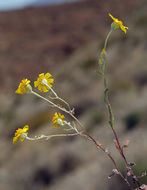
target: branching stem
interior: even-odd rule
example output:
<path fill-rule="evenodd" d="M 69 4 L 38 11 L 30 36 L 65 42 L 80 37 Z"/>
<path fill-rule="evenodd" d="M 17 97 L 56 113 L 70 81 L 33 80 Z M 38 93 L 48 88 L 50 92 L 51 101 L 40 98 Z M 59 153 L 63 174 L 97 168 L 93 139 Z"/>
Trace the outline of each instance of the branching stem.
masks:
<path fill-rule="evenodd" d="M 114 127 L 114 117 L 111 105 L 109 101 L 108 88 L 107 79 L 105 77 L 105 70 L 102 71 L 102 76 L 104 84 L 104 102 L 108 110 L 109 118 L 109 124 L 111 128 L 115 138 L 118 148 L 118 150 L 120 154 L 124 160 L 125 163 L 128 170 L 129 169 L 131 171 L 131 175 L 138 187 L 142 186 L 141 185 L 139 181 L 134 173 L 127 160 L 124 154 L 123 149 L 120 144 L 118 137 L 118 136 Z M 106 51 L 107 43 L 110 36 L 113 30 L 110 30 L 110 31 L 107 36 L 105 42 L 104 46 L 104 50 Z M 106 68 L 106 60 L 104 59 L 103 65 L 104 63 L 104 68 Z"/>

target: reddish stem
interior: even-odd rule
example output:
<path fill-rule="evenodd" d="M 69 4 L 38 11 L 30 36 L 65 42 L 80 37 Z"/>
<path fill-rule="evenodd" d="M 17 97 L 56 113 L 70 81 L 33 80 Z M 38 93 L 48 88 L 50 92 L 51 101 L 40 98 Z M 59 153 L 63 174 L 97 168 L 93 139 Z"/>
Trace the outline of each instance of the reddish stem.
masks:
<path fill-rule="evenodd" d="M 128 186 L 130 189 L 131 190 L 135 190 L 133 188 L 127 180 L 122 174 L 119 169 L 115 161 L 109 152 L 107 152 L 105 148 L 99 143 L 89 134 L 86 132 L 85 131 L 85 135 L 86 135 L 95 143 L 96 147 L 100 148 L 102 151 L 106 153 L 109 158 L 110 160 L 111 158 L 111 160 L 118 172 L 118 173 L 120 176 Z"/>
<path fill-rule="evenodd" d="M 114 123 L 111 122 L 113 122 L 110 118 L 110 122 L 109 122 L 115 138 L 116 139 L 116 143 L 117 143 L 120 155 L 122 156 L 128 169 L 131 171 L 131 175 L 132 177 L 135 181 L 138 187 L 142 186 L 141 185 L 139 181 L 134 173 L 127 160 L 124 154 L 123 150 L 121 146 L 116 132 L 114 128 Z M 110 105 L 108 97 L 107 98 L 106 105 L 107 105 L 109 113 L 109 117 L 112 118 L 113 118 L 113 113 L 112 112 L 111 105 Z"/>

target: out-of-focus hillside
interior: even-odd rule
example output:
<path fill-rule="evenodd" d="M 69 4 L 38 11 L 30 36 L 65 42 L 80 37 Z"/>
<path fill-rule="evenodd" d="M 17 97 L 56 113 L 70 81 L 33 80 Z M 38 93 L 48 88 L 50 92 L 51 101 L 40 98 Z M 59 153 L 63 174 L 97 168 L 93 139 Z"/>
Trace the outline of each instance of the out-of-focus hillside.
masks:
<path fill-rule="evenodd" d="M 103 1 L 92 0 L 88 1 L 85 1 L 62 5 L 39 8 L 34 9 L 32 8 L 18 11 L 8 12 L 1 12 L 0 16 L 0 72 L 1 70 L 0 90 L 9 89 L 16 86 L 16 82 L 25 76 L 32 77 L 36 76 L 37 73 L 47 70 L 56 71 L 55 67 L 61 63 L 79 48 L 87 44 L 92 40 L 99 40 L 104 37 L 104 32 L 106 28 L 108 20 L 108 13 L 110 12 L 123 18 L 126 19 L 126 14 L 138 8 L 143 0 L 137 1 L 132 0 L 130 1 L 107 0 Z"/>
<path fill-rule="evenodd" d="M 29 135 L 32 136 L 43 134 L 55 133 L 55 129 L 52 129 L 51 124 L 52 115 L 54 110 L 42 101 L 37 99 L 30 95 L 25 95 L 21 96 L 12 94 L 21 79 L 27 77 L 33 80 L 40 72 L 51 72 L 55 80 L 54 89 L 72 105 L 76 109 L 75 113 L 90 133 L 110 150 L 123 170 L 123 164 L 116 151 L 114 151 L 113 136 L 109 128 L 107 114 L 103 102 L 103 85 L 102 81 L 95 71 L 97 67 L 97 56 L 102 47 L 106 35 L 110 27 L 111 20 L 108 16 L 108 11 L 122 19 L 129 28 L 127 35 L 118 30 L 114 33 L 109 41 L 109 45 L 107 55 L 107 74 L 109 81 L 111 100 L 114 113 L 116 117 L 116 128 L 118 132 L 122 143 L 129 138 L 131 142 L 129 147 L 126 152 L 129 161 L 135 161 L 137 165 L 136 169 L 139 175 L 141 171 L 147 169 L 146 152 L 147 152 L 146 127 L 147 121 L 146 117 L 147 105 L 146 97 L 147 93 L 147 68 L 146 64 L 147 60 L 147 56 L 146 52 L 147 48 L 147 2 L 142 0 L 138 1 L 130 0 L 119 1 L 114 0 L 110 1 L 104 1 L 89 0 L 66 5 L 62 5 L 11 12 L 4 13 L 0 13 L 0 82 L 1 88 L 0 103 L 1 107 L 0 114 L 0 189 L 11 190 L 21 189 L 36 190 L 55 190 L 59 189 L 82 190 L 107 190 L 112 189 L 127 190 L 127 187 L 117 177 L 111 180 L 106 179 L 113 168 L 112 164 L 101 151 L 99 151 L 88 141 L 79 137 L 55 139 L 48 141 L 40 141 L 34 142 L 26 141 L 12 145 L 12 139 L 15 129 L 22 127 L 26 124 L 31 125 Z"/>

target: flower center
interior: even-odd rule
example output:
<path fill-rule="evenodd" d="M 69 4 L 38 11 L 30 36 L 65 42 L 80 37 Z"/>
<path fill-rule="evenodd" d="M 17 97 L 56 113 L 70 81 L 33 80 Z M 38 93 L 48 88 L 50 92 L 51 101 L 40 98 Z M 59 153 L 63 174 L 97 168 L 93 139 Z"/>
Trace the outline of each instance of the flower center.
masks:
<path fill-rule="evenodd" d="M 48 86 L 48 81 L 44 78 L 41 82 L 42 85 L 47 86 Z"/>
<path fill-rule="evenodd" d="M 23 139 L 26 139 L 27 135 L 26 133 L 21 133 L 20 137 Z"/>
<path fill-rule="evenodd" d="M 25 88 L 25 93 L 31 93 L 32 92 L 32 88 L 30 84 L 28 84 Z"/>
<path fill-rule="evenodd" d="M 64 124 L 62 120 L 63 119 L 58 118 L 57 121 L 58 124 L 63 126 Z"/>
<path fill-rule="evenodd" d="M 120 26 L 122 25 L 122 22 L 120 21 L 115 22 Z"/>

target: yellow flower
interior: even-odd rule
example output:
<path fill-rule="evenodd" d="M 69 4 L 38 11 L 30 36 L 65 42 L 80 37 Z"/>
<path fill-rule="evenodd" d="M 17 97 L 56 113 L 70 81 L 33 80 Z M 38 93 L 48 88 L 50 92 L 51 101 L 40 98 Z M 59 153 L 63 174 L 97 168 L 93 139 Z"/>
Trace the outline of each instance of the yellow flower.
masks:
<path fill-rule="evenodd" d="M 53 76 L 49 73 L 43 74 L 45 73 L 41 73 L 40 75 L 39 73 L 39 76 L 37 80 L 37 81 L 34 82 L 34 86 L 39 88 L 37 89 L 42 92 L 48 92 L 48 90 L 53 86 L 50 84 L 54 82 L 54 79 L 49 77 Z"/>
<path fill-rule="evenodd" d="M 23 79 L 19 85 L 17 90 L 14 92 L 18 94 L 23 94 L 31 92 L 32 88 L 30 84 L 29 85 L 30 81 L 30 80 L 27 79 Z"/>
<path fill-rule="evenodd" d="M 63 126 L 64 124 L 64 119 L 63 121 L 64 115 L 62 115 L 59 113 L 58 115 L 57 111 L 54 115 L 53 119 L 52 120 L 54 129 L 57 125 L 57 127 Z"/>
<path fill-rule="evenodd" d="M 121 21 L 116 18 L 114 18 L 109 12 L 109 15 L 112 19 L 117 27 L 119 28 L 120 27 L 123 32 L 124 30 L 125 35 L 126 34 L 128 27 L 124 26 L 122 21 Z"/>
<path fill-rule="evenodd" d="M 105 55 L 106 54 L 106 50 L 103 48 L 102 50 L 102 54 Z"/>
<path fill-rule="evenodd" d="M 18 140 L 23 141 L 24 141 L 24 140 L 26 137 L 28 133 L 27 132 L 29 128 L 28 124 L 27 126 L 26 124 L 23 129 L 19 128 L 16 130 L 15 135 L 13 138 L 13 144 L 15 144 Z"/>

